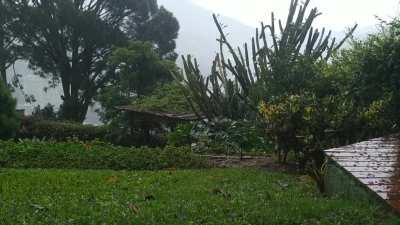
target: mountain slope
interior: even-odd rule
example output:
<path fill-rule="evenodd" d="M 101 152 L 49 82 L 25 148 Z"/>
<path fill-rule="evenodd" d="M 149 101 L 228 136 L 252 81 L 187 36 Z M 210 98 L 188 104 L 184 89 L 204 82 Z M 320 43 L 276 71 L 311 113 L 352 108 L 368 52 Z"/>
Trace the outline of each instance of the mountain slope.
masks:
<path fill-rule="evenodd" d="M 176 16 L 180 24 L 180 28 L 179 37 L 177 41 L 177 52 L 181 55 L 185 55 L 189 54 L 197 58 L 198 61 L 203 74 L 208 74 L 215 54 L 218 52 L 219 46 L 216 39 L 218 38 L 218 31 L 214 23 L 212 16 L 212 12 L 202 8 L 196 5 L 189 0 L 158 0 L 159 4 L 164 6 Z M 219 16 L 220 22 L 227 26 L 226 31 L 229 35 L 228 37 L 234 46 L 242 45 L 245 42 L 249 41 L 255 30 L 254 28 L 244 25 L 237 21 L 223 16 Z"/>

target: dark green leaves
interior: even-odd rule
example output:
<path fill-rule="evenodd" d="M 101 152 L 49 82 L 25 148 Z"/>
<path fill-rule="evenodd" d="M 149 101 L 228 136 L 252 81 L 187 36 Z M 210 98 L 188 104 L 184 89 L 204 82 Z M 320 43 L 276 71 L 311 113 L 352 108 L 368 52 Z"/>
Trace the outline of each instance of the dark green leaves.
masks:
<path fill-rule="evenodd" d="M 16 107 L 16 102 L 12 97 L 10 92 L 3 82 L 0 82 L 0 139 L 7 138 L 9 138 L 13 136 L 18 128 L 19 124 L 19 118 L 17 115 L 15 107 Z"/>

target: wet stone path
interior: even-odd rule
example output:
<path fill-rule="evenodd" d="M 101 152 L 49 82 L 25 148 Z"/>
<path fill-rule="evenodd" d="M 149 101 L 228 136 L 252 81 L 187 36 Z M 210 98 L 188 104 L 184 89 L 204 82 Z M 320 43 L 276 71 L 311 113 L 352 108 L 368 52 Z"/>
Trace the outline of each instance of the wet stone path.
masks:
<path fill-rule="evenodd" d="M 351 174 L 363 184 L 392 206 L 396 211 L 400 212 L 400 138 L 396 136 L 373 139 L 372 140 L 334 149 L 327 150 L 325 151 L 328 156 L 340 166 Z"/>

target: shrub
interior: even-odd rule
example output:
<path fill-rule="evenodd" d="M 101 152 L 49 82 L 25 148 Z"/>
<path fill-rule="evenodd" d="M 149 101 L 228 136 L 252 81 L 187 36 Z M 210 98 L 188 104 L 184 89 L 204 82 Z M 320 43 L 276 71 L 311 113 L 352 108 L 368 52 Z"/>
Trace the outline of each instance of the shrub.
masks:
<path fill-rule="evenodd" d="M 192 112 L 192 108 L 186 99 L 185 93 L 180 84 L 176 82 L 170 82 L 163 84 L 159 84 L 150 95 L 140 97 L 134 100 L 132 103 L 136 108 L 146 110 L 164 112 L 174 112 L 178 113 L 180 112 L 185 113 Z"/>
<path fill-rule="evenodd" d="M 201 168 L 206 167 L 205 161 L 198 156 L 194 155 L 190 150 L 186 148 L 166 147 L 165 149 L 157 148 L 136 148 L 118 147 L 108 144 L 96 141 L 87 143 L 75 141 L 59 142 L 27 140 L 23 140 L 18 142 L 8 141 L 0 141 L 0 166 L 8 168 L 40 168 L 71 169 L 101 169 L 124 170 L 156 170 L 172 168 L 188 169 L 191 168 Z"/>
<path fill-rule="evenodd" d="M 102 126 L 84 125 L 76 123 L 47 120 L 45 120 L 35 117 L 27 117 L 22 120 L 22 124 L 17 135 L 17 138 L 22 139 L 34 139 L 64 141 L 68 140 L 72 138 L 82 141 L 88 141 L 99 140 L 117 145 L 128 146 L 145 146 L 156 147 L 165 146 L 165 141 L 163 136 L 152 135 L 150 138 L 145 136 L 139 129 L 113 129 L 110 125 Z"/>
<path fill-rule="evenodd" d="M 16 102 L 12 97 L 10 92 L 8 89 L 0 79 L 0 139 L 3 138 L 9 138 L 15 135 L 16 131 L 18 127 L 18 120 L 19 122 L 18 116 L 16 112 Z"/>
<path fill-rule="evenodd" d="M 178 124 L 174 131 L 170 132 L 167 136 L 168 141 L 168 145 L 175 146 L 186 146 L 191 145 L 194 140 L 192 135 L 192 131 L 194 127 L 193 124 L 187 123 L 183 124 Z"/>
<path fill-rule="evenodd" d="M 32 139 L 32 138 L 45 139 L 51 139 L 59 141 L 63 141 L 67 140 L 71 138 L 76 138 L 82 141 L 91 141 L 97 139 L 105 141 L 107 140 L 107 136 L 109 133 L 107 126 L 99 126 L 85 125 L 74 123 L 61 122 L 46 120 L 37 120 L 34 118 L 24 118 L 19 132 L 17 137 L 23 139 L 27 138 Z"/>
<path fill-rule="evenodd" d="M 270 150 L 270 146 L 265 139 L 262 128 L 253 121 L 248 121 L 244 120 L 240 121 L 235 121 L 227 119 L 216 119 L 211 121 L 206 125 L 202 124 L 198 124 L 194 129 L 192 133 L 196 142 L 193 146 L 196 151 L 204 153 L 228 154 L 239 154 L 242 156 L 245 154 L 254 153 L 258 154 L 266 152 Z"/>
<path fill-rule="evenodd" d="M 400 70 L 399 66 L 400 60 L 400 20 L 397 18 L 390 22 L 384 22 L 380 23 L 381 31 L 375 34 L 370 34 L 365 40 L 353 40 L 350 46 L 337 54 L 333 59 L 328 71 L 328 76 L 338 76 L 342 81 L 340 84 L 341 92 L 346 94 L 347 98 L 353 102 L 353 111 L 358 114 L 359 126 L 354 128 L 352 133 L 360 134 L 358 139 L 363 140 L 373 137 L 382 136 L 399 132 L 400 119 L 399 115 L 400 109 L 400 94 L 399 90 L 400 86 Z"/>

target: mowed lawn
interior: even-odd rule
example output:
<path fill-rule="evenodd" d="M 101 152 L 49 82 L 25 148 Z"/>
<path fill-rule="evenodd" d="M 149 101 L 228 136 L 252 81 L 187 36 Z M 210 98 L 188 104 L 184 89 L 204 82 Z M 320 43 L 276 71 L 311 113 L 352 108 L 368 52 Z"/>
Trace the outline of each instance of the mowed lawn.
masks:
<path fill-rule="evenodd" d="M 14 170 L 2 169 L 0 173 L 0 225 L 57 225 L 61 224 L 78 225 L 145 225 L 177 225 L 181 224 L 216 225 L 258 225 L 335 224 L 351 225 L 356 224 L 364 225 L 373 224 L 397 224 L 395 218 L 389 217 L 381 210 L 370 204 L 360 203 L 343 199 L 322 198 L 316 191 L 311 181 L 304 177 L 274 173 L 253 169 L 220 169 L 185 171 L 135 172 L 56 170 Z"/>

